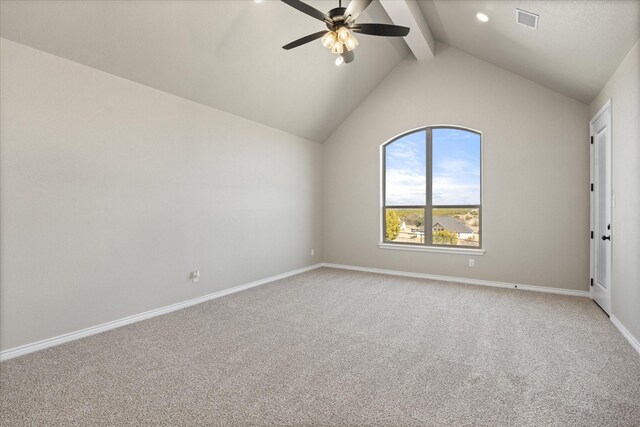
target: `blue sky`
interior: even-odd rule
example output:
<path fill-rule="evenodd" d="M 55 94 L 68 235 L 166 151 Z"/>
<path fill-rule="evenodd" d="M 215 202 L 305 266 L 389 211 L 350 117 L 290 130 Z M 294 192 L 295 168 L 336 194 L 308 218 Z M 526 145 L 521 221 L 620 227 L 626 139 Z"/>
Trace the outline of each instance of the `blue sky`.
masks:
<path fill-rule="evenodd" d="M 480 203 L 480 135 L 457 129 L 433 129 L 433 205 L 472 205 Z M 424 205 L 426 180 L 425 130 L 404 136 L 386 147 L 386 205 Z"/>

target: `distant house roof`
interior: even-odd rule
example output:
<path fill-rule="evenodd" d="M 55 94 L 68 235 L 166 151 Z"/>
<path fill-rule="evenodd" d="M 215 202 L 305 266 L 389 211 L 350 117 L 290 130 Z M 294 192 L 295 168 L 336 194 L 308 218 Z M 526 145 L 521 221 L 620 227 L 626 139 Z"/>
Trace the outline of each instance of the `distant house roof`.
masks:
<path fill-rule="evenodd" d="M 458 233 L 473 233 L 473 230 L 464 224 L 458 221 L 452 217 L 446 216 L 433 216 L 433 229 L 439 224 L 444 229 Z"/>

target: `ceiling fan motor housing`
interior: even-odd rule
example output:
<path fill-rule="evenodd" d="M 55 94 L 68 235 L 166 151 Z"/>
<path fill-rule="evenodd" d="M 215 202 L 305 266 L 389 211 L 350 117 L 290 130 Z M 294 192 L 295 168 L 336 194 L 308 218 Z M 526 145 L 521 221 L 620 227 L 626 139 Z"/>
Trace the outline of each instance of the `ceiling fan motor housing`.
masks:
<path fill-rule="evenodd" d="M 334 31 L 344 24 L 344 13 L 346 12 L 346 8 L 342 7 L 332 9 L 327 14 L 333 23 L 326 23 L 328 29 Z"/>

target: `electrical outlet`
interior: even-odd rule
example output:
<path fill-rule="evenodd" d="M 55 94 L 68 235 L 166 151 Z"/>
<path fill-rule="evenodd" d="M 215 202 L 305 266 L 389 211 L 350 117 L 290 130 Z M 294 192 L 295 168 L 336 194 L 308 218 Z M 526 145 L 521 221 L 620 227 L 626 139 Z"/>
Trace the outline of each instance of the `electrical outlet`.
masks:
<path fill-rule="evenodd" d="M 194 270 L 196 271 L 191 272 L 191 279 L 193 283 L 195 283 L 199 282 L 200 276 L 200 271 L 198 270 Z"/>
<path fill-rule="evenodd" d="M 473 259 L 469 259 L 468 262 L 469 267 L 475 267 L 475 260 Z"/>
<path fill-rule="evenodd" d="M 312 248 L 310 252 L 311 256 L 314 256 L 315 254 L 315 250 L 313 249 Z"/>

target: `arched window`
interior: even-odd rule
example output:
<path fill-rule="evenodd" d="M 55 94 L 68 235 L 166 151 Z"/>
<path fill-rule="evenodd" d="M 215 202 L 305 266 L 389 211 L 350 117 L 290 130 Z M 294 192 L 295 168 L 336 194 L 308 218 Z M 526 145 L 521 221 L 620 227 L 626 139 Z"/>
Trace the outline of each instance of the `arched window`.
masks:
<path fill-rule="evenodd" d="M 382 162 L 383 177 L 382 182 L 382 239 L 384 243 L 425 246 L 450 247 L 466 247 L 470 249 L 482 248 L 481 145 L 481 133 L 456 126 L 434 126 L 412 131 L 399 136 L 383 145 Z"/>

